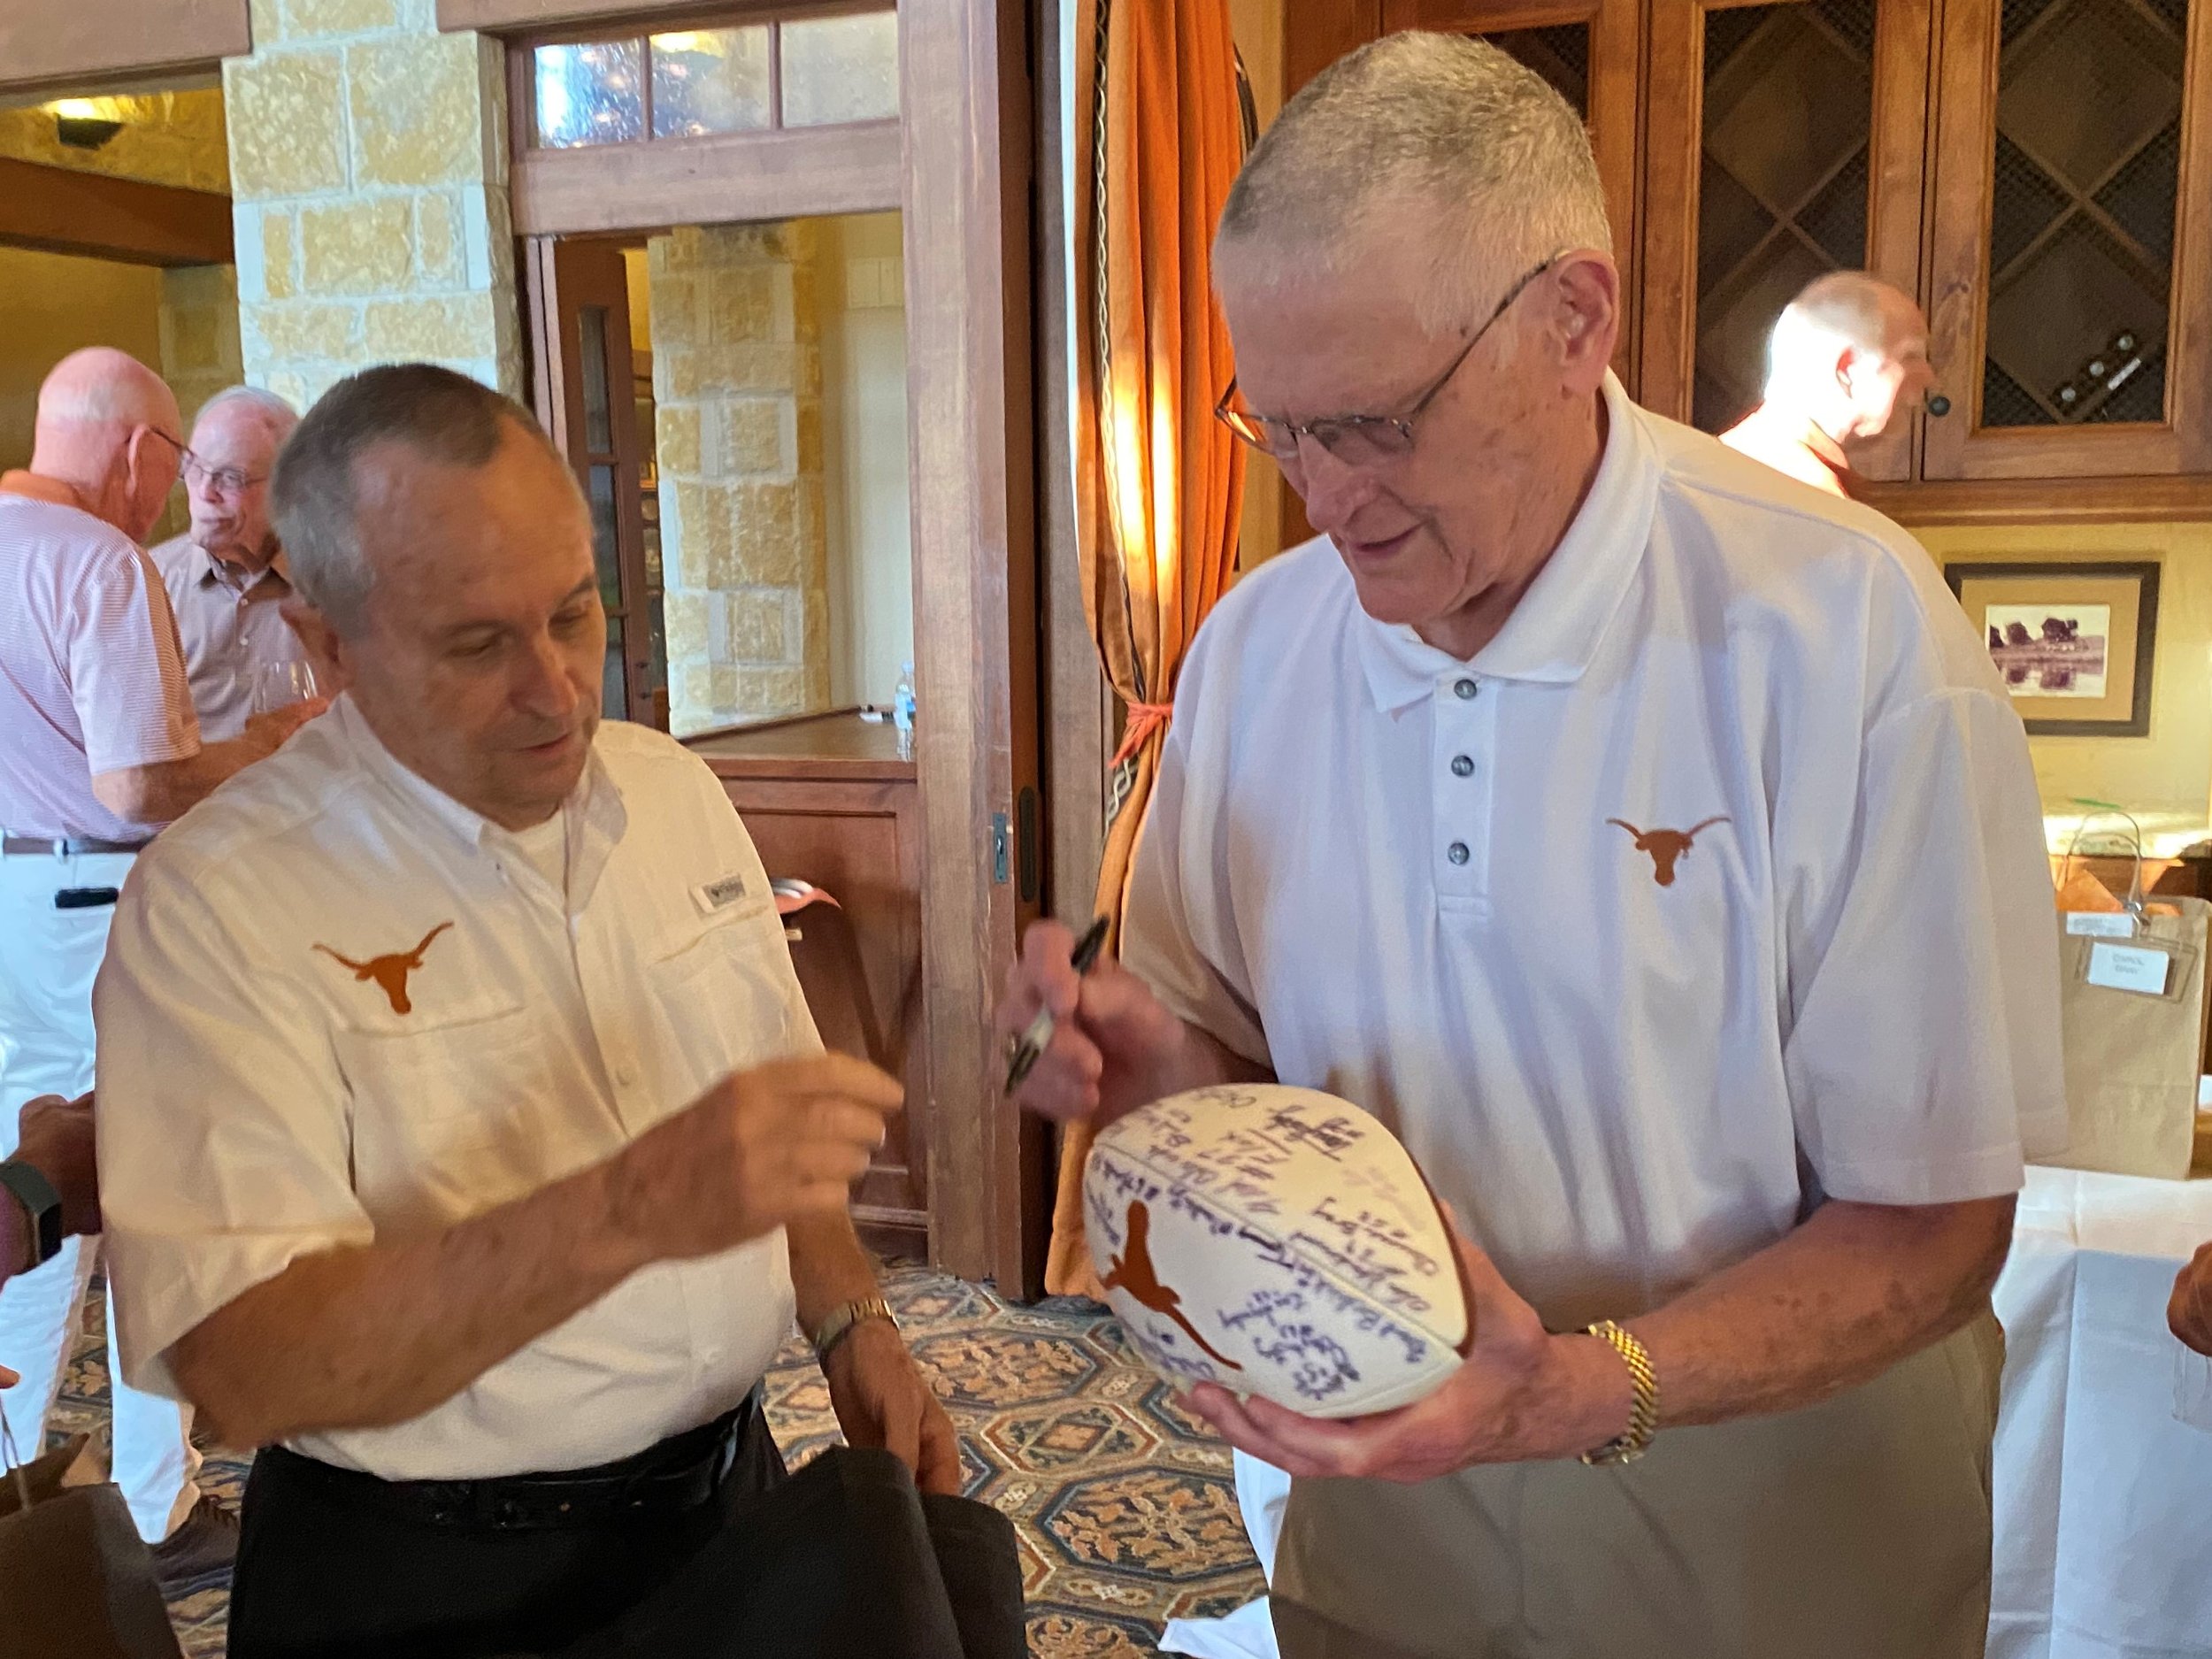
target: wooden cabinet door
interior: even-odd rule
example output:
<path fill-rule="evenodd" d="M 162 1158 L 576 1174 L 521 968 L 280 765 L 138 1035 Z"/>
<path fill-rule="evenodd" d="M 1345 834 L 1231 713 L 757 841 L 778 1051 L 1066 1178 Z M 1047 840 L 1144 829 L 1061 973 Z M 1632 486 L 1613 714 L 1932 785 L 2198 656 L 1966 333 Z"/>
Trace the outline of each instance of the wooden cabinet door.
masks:
<path fill-rule="evenodd" d="M 1933 362 L 1951 412 L 1928 425 L 1923 471 L 1928 478 L 2057 478 L 2195 472 L 2212 468 L 2212 0 L 1945 0 L 1936 121 L 1931 273 Z"/>
<path fill-rule="evenodd" d="M 1537 72 L 1582 115 L 1590 131 L 1622 274 L 1622 326 L 1614 366 L 1633 396 L 1637 387 L 1638 141 L 1638 92 L 1642 50 L 1642 0 L 1383 0 L 1383 32 L 1417 27 L 1482 36 Z"/>
<path fill-rule="evenodd" d="M 1931 0 L 1783 0 L 1782 4 L 1725 4 L 1715 0 L 1651 0 L 1645 182 L 1641 402 L 1656 411 L 1717 433 L 1756 405 L 1763 386 L 1767 337 L 1783 308 L 1809 280 L 1832 269 L 1869 269 L 1909 293 L 1919 293 L 1924 140 L 1932 33 Z M 1854 465 L 1868 478 L 1899 480 L 1909 475 L 1917 412 L 1875 443 L 1855 448 Z"/>

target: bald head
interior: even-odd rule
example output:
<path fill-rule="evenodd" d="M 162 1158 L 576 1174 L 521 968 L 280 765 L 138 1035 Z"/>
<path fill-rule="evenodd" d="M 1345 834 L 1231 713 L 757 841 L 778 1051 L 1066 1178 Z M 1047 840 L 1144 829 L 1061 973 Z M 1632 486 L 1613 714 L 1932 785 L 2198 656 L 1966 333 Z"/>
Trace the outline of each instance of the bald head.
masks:
<path fill-rule="evenodd" d="M 42 383 L 38 398 L 32 472 L 72 487 L 87 510 L 141 541 L 158 518 L 167 493 L 175 481 L 181 449 L 180 410 L 173 394 L 157 374 L 122 351 L 96 346 L 62 358 Z"/>
<path fill-rule="evenodd" d="M 1770 336 L 1766 403 L 1804 415 L 1836 440 L 1877 436 L 1888 424 L 1900 403 L 1909 403 L 1924 395 L 1933 378 L 1928 361 L 1928 326 L 1915 300 L 1898 288 L 1864 272 L 1835 272 L 1814 280 L 1786 307 Z"/>

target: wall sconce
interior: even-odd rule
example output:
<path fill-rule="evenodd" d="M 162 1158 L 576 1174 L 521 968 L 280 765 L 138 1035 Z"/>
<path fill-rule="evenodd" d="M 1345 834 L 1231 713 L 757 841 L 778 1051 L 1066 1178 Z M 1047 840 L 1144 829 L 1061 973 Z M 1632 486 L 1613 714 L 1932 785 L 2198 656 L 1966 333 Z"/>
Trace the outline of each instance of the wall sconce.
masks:
<path fill-rule="evenodd" d="M 122 130 L 122 121 L 101 116 L 96 104 L 86 99 L 67 99 L 49 106 L 56 118 L 58 140 L 65 146 L 87 150 L 97 150 L 110 142 Z"/>

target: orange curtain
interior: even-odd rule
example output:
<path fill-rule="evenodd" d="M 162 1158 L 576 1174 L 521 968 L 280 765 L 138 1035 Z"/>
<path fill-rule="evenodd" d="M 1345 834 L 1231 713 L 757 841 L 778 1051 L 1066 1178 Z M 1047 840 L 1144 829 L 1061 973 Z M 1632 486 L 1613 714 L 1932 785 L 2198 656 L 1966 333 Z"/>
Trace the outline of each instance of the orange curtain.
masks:
<path fill-rule="evenodd" d="M 1242 117 L 1227 0 L 1098 0 L 1093 39 L 1087 144 L 1089 207 L 1074 251 L 1090 279 L 1077 290 L 1092 340 L 1091 406 L 1079 437 L 1078 474 L 1095 488 L 1095 533 L 1080 540 L 1087 618 L 1110 681 L 1129 713 L 1108 797 L 1119 803 L 1109 826 L 1095 904 L 1118 928 L 1126 886 L 1166 727 L 1178 672 L 1191 640 L 1234 573 L 1245 457 L 1212 411 L 1233 372 L 1230 338 L 1210 282 L 1210 242 L 1242 156 Z M 1082 1234 L 1080 1178 L 1091 1136 L 1079 1125 L 1064 1138 L 1047 1284 L 1055 1294 L 1098 1294 Z"/>

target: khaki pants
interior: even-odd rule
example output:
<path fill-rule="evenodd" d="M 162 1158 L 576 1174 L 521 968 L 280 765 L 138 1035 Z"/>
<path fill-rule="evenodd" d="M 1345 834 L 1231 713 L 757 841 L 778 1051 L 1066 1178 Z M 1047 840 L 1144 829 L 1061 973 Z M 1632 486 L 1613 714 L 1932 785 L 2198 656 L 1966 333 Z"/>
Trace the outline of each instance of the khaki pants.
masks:
<path fill-rule="evenodd" d="M 1283 1659 L 1982 1659 L 1987 1620 L 1991 1555 L 1990 1466 L 2004 1338 L 1986 1311 L 1963 1329 L 1860 1388 L 1792 1414 L 1663 1432 L 1638 1463 L 1604 1470 L 1559 1463 L 1487 1467 L 1414 1486 L 1349 1480 L 1294 1482 L 1278 1561 L 1272 1604 Z"/>

